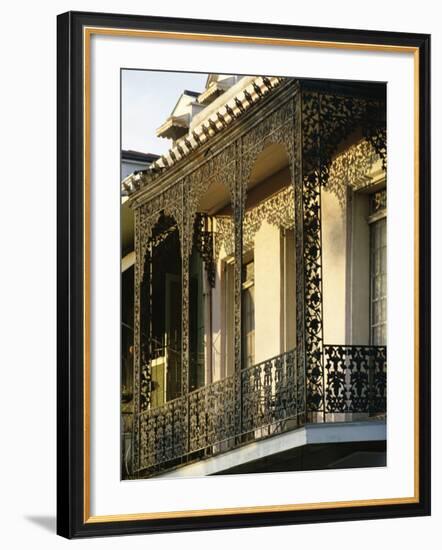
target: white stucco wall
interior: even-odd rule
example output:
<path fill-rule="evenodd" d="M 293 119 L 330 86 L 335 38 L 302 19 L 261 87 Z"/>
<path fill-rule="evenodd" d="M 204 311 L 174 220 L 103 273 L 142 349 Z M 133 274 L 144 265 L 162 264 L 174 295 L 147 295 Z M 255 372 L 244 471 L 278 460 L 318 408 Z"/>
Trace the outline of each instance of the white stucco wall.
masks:
<path fill-rule="evenodd" d="M 350 303 L 348 309 L 348 342 L 356 345 L 369 344 L 370 340 L 370 227 L 367 222 L 369 211 L 369 200 L 367 194 L 354 193 L 352 200 L 352 216 L 351 249 L 352 257 L 349 286 L 349 297 Z"/>
<path fill-rule="evenodd" d="M 282 338 L 281 331 L 282 310 L 281 305 L 281 246 L 280 229 L 264 221 L 255 236 L 254 256 L 255 268 L 255 364 L 269 358 L 281 353 L 281 342 Z"/>
<path fill-rule="evenodd" d="M 216 273 L 215 286 L 212 290 L 211 324 L 212 334 L 212 348 L 211 352 L 212 372 L 213 381 L 219 380 L 222 376 L 222 338 L 221 334 L 222 330 L 222 320 L 221 316 L 222 308 L 221 281 L 221 276 L 222 264 L 219 260 L 216 265 Z"/>
<path fill-rule="evenodd" d="M 346 306 L 346 261 L 347 249 L 346 204 L 340 203 L 336 194 L 323 188 L 321 195 L 322 207 L 323 287 L 323 336 L 325 344 L 344 344 L 346 336 L 345 314 Z"/>

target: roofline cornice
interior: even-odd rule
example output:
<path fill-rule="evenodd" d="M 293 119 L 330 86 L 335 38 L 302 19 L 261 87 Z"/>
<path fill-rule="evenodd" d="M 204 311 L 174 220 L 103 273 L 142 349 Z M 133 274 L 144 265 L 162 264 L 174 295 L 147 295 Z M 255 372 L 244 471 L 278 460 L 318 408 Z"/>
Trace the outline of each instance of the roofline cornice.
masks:
<path fill-rule="evenodd" d="M 188 176 L 207 162 L 209 152 L 212 156 L 217 155 L 233 142 L 248 132 L 264 118 L 269 115 L 283 104 L 295 96 L 299 88 L 299 80 L 286 80 L 259 101 L 255 103 L 239 117 L 232 121 L 228 126 L 229 132 L 220 131 L 176 163 L 145 186 L 131 194 L 129 198 L 129 204 L 132 208 L 136 208 L 149 201 L 160 193 L 164 193 L 179 181 Z"/>

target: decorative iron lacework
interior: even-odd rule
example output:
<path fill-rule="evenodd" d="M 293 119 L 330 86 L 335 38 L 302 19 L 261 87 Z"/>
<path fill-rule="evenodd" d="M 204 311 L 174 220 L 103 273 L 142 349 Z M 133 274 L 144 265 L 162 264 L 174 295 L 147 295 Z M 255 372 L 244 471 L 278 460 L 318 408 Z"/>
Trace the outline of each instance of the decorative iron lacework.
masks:
<path fill-rule="evenodd" d="M 215 228 L 215 233 L 214 238 L 215 242 L 214 253 L 215 259 L 219 259 L 222 247 L 224 246 L 224 252 L 226 256 L 231 256 L 234 252 L 234 227 L 233 218 L 226 216 L 214 216 Z"/>
<path fill-rule="evenodd" d="M 201 199 L 209 190 L 212 185 L 217 183 L 224 186 L 229 190 L 231 198 L 233 198 L 236 166 L 235 163 L 235 145 L 231 143 L 225 146 L 220 152 L 208 156 L 203 164 L 190 174 L 187 179 L 187 191 L 184 206 L 188 212 L 191 220 L 197 215 L 199 203 Z"/>
<path fill-rule="evenodd" d="M 346 205 L 347 187 L 359 190 L 364 188 L 371 184 L 372 180 L 371 174 L 376 164 L 381 158 L 371 143 L 367 140 L 363 140 L 358 143 L 351 146 L 342 153 L 336 156 L 333 160 L 330 166 L 328 180 L 326 184 L 327 190 L 335 194 L 342 208 Z"/>
<path fill-rule="evenodd" d="M 294 191 L 293 186 L 288 186 L 256 206 L 245 212 L 243 223 L 243 254 L 252 248 L 255 236 L 264 221 L 278 228 L 293 229 L 294 225 Z M 226 256 L 233 254 L 233 219 L 229 217 L 215 217 L 216 221 L 215 245 L 215 256 L 218 260 L 221 249 L 223 245 Z"/>
<path fill-rule="evenodd" d="M 323 333 L 322 322 L 322 267 L 321 208 L 321 187 L 328 185 L 332 160 L 339 144 L 360 127 L 380 158 L 385 159 L 386 149 L 385 141 L 386 133 L 382 131 L 385 119 L 385 106 L 382 101 L 352 97 L 347 97 L 320 92 L 304 91 L 302 95 L 302 130 L 303 144 L 302 155 L 304 264 L 305 304 L 305 347 L 307 390 L 307 410 L 314 412 L 324 411 L 324 372 L 322 348 Z"/>
<path fill-rule="evenodd" d="M 151 399 L 151 371 L 150 362 L 152 342 L 149 336 L 151 332 L 151 291 L 152 251 L 154 247 L 171 235 L 183 235 L 183 227 L 178 200 L 182 195 L 181 181 L 170 195 L 158 195 L 152 202 L 135 209 L 135 243 L 136 259 L 135 266 L 134 325 L 134 408 L 132 466 L 134 472 L 140 462 L 140 455 L 143 451 L 140 414 L 149 410 Z"/>
<path fill-rule="evenodd" d="M 144 274 L 144 258 L 148 247 L 151 241 L 152 233 L 154 229 L 161 220 L 162 215 L 173 219 L 176 224 L 181 240 L 185 235 L 183 224 L 183 210 L 182 206 L 183 198 L 183 181 L 181 180 L 167 191 L 160 193 L 150 201 L 135 208 L 138 213 L 136 217 L 135 233 L 138 235 L 139 259 L 139 281 L 142 281 Z"/>
<path fill-rule="evenodd" d="M 189 422 L 190 426 L 189 443 L 189 451 L 193 452 L 206 449 L 208 447 L 215 446 L 211 450 L 214 455 L 218 450 L 230 448 L 229 442 L 235 435 L 234 408 L 234 378 L 231 376 L 201 388 L 189 394 Z"/>
<path fill-rule="evenodd" d="M 166 465 L 170 462 L 184 455 L 187 451 L 187 444 L 185 440 L 186 433 L 184 424 L 186 416 L 185 412 L 186 404 L 183 397 L 168 402 L 161 406 L 141 414 L 139 418 L 140 426 L 140 466 L 151 467 L 160 464 Z"/>
<path fill-rule="evenodd" d="M 387 363 L 385 346 L 361 346 L 327 345 L 324 348 L 326 391 L 326 402 L 325 409 L 326 413 L 386 413 L 386 403 Z"/>
<path fill-rule="evenodd" d="M 140 469 L 147 475 L 176 466 L 181 463 L 201 456 L 201 452 L 208 457 L 232 449 L 245 442 L 264 438 L 297 427 L 299 413 L 297 399 L 296 351 L 290 351 L 241 371 L 242 389 L 242 429 L 238 431 L 236 424 L 235 376 L 231 376 L 205 386 L 177 399 L 143 413 L 139 416 L 140 428 Z M 185 427 L 186 411 L 189 411 L 188 436 Z"/>
<path fill-rule="evenodd" d="M 242 370 L 242 382 L 243 398 L 242 402 L 243 418 L 243 432 L 248 433 L 259 429 L 261 434 L 263 429 L 272 427 L 269 433 L 277 433 L 277 431 L 284 431 L 284 425 L 279 423 L 289 419 L 296 424 L 298 412 L 296 364 L 296 352 L 293 350 L 250 367 Z"/>
<path fill-rule="evenodd" d="M 387 141 L 386 118 L 386 112 L 385 107 L 382 102 L 368 102 L 366 117 L 366 123 L 364 129 L 364 134 L 367 139 L 381 159 L 382 163 L 382 168 L 385 172 L 387 169 Z"/>
<path fill-rule="evenodd" d="M 195 215 L 194 228 L 194 243 L 203 260 L 209 284 L 212 288 L 215 286 L 215 281 L 216 269 L 214 255 L 214 249 L 212 225 L 213 222 L 207 214 L 198 213 Z"/>
<path fill-rule="evenodd" d="M 387 190 L 383 189 L 374 193 L 370 197 L 370 214 L 375 214 L 384 210 L 387 208 Z"/>
<path fill-rule="evenodd" d="M 256 441 L 294 429 L 304 424 L 305 411 L 302 407 L 306 402 L 299 398 L 297 353 L 293 350 L 241 370 L 241 417 L 242 423 L 239 432 L 235 422 L 236 414 L 235 377 L 231 376 L 205 386 L 186 395 L 143 413 L 139 416 L 141 440 L 140 469 L 146 477 L 196 459 L 215 455 L 237 447 L 247 442 Z M 326 413 L 349 413 L 382 414 L 386 412 L 386 348 L 381 346 L 324 346 L 326 371 L 325 406 Z M 187 412 L 189 420 L 187 434 L 186 419 Z"/>
<path fill-rule="evenodd" d="M 178 226 L 172 217 L 161 215 L 151 231 L 151 235 L 148 241 L 144 255 L 144 277 L 140 284 L 140 304 L 141 308 L 138 312 L 139 318 L 138 328 L 140 340 L 139 345 L 139 355 L 136 357 L 139 362 L 139 411 L 145 411 L 149 408 L 151 401 L 152 379 L 150 362 L 153 356 L 153 341 L 151 336 L 152 332 L 151 317 L 152 319 L 152 290 L 151 286 L 152 274 L 152 261 L 156 251 L 161 247 L 162 254 L 168 254 L 168 250 L 176 250 L 177 240 L 179 243 Z"/>
<path fill-rule="evenodd" d="M 242 357 L 242 261 L 243 256 L 242 243 L 242 221 L 245 201 L 245 197 L 243 179 L 243 165 L 241 153 L 241 140 L 235 141 L 235 172 L 232 184 L 232 200 L 234 219 L 234 317 L 234 415 L 235 432 L 241 433 L 242 415 L 241 405 L 242 401 L 241 375 Z"/>
<path fill-rule="evenodd" d="M 302 192 L 303 228 L 304 291 L 305 361 L 306 393 L 306 412 L 323 410 L 323 379 L 322 346 L 323 331 L 322 322 L 322 252 L 321 229 L 321 177 L 322 169 L 321 146 L 321 130 L 320 97 L 317 93 L 304 93 L 302 99 L 302 136 L 303 140 L 302 163 Z"/>
<path fill-rule="evenodd" d="M 129 195 L 152 184 L 156 178 L 175 164 L 182 161 L 196 149 L 205 144 L 208 140 L 233 123 L 245 113 L 260 107 L 263 99 L 281 85 L 286 79 L 278 77 L 265 77 L 258 77 L 246 87 L 251 91 L 244 90 L 218 110 L 216 117 L 212 114 L 207 122 L 203 122 L 198 128 L 198 132 L 195 130 L 190 134 L 179 140 L 175 147 L 167 153 L 152 163 L 149 169 L 133 173 L 135 177 L 127 178 L 123 183 L 124 193 Z"/>
<path fill-rule="evenodd" d="M 298 420 L 301 424 L 306 422 L 306 357 L 305 336 L 306 332 L 305 313 L 305 262 L 304 239 L 304 211 L 303 207 L 304 199 L 304 190 L 302 174 L 303 143 L 302 136 L 302 97 L 301 84 L 297 83 L 292 101 L 294 107 L 293 126 L 292 130 L 293 136 L 293 161 L 290 165 L 292 184 L 294 191 L 294 210 L 295 228 L 294 232 L 295 240 L 296 284 L 296 359 Z"/>

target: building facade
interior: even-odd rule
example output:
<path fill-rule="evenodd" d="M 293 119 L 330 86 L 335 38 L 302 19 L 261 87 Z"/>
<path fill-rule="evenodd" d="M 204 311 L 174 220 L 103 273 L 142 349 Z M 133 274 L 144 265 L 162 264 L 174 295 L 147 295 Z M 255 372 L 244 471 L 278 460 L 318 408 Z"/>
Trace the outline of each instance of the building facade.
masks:
<path fill-rule="evenodd" d="M 127 410 L 122 432 L 132 432 L 123 450 L 125 457 L 124 477 L 219 474 L 383 464 L 385 460 L 387 287 L 386 282 L 386 109 L 385 85 L 269 77 L 210 75 L 203 93 L 185 92 L 157 135 L 173 140 L 171 149 L 145 170 L 125 177 L 122 189 L 134 218 L 133 268 L 123 286 L 122 308 L 133 331 L 122 372 Z"/>

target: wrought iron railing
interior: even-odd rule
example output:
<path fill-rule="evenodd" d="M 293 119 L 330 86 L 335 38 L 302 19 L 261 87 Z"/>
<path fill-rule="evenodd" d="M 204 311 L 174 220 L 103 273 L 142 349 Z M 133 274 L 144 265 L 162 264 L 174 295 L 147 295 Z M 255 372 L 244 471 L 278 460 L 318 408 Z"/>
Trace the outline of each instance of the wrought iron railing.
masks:
<path fill-rule="evenodd" d="M 138 469 L 146 475 L 151 475 L 201 458 L 215 455 L 256 440 L 294 429 L 304 424 L 309 407 L 305 397 L 306 391 L 304 368 L 293 350 L 242 370 L 240 380 L 230 376 L 195 390 L 186 395 L 141 413 L 138 418 L 140 461 Z M 323 349 L 324 366 L 323 373 L 324 400 L 315 421 L 333 421 L 335 413 L 364 413 L 368 416 L 373 413 L 382 413 L 386 411 L 386 348 L 371 346 L 349 346 L 327 345 Z M 241 383 L 241 401 L 239 409 L 235 394 L 235 386 Z"/>
<path fill-rule="evenodd" d="M 194 391 L 189 394 L 189 452 L 208 450 L 213 446 L 212 453 L 231 447 L 231 441 L 235 434 L 234 397 L 234 378 L 230 376 Z"/>
<path fill-rule="evenodd" d="M 165 468 L 172 464 L 187 452 L 187 447 L 185 423 L 186 417 L 185 411 L 186 401 L 184 397 L 180 397 L 164 404 L 146 411 L 139 416 L 140 450 L 140 469 L 149 468 L 158 468 L 159 465 L 164 465 Z"/>
<path fill-rule="evenodd" d="M 298 379 L 296 365 L 296 352 L 293 350 L 242 370 L 241 375 L 242 414 L 241 419 L 241 432 L 245 434 L 253 432 L 256 439 L 258 432 L 261 436 L 268 435 L 277 430 L 282 429 L 283 422 L 289 419 L 296 421 L 298 414 Z"/>

